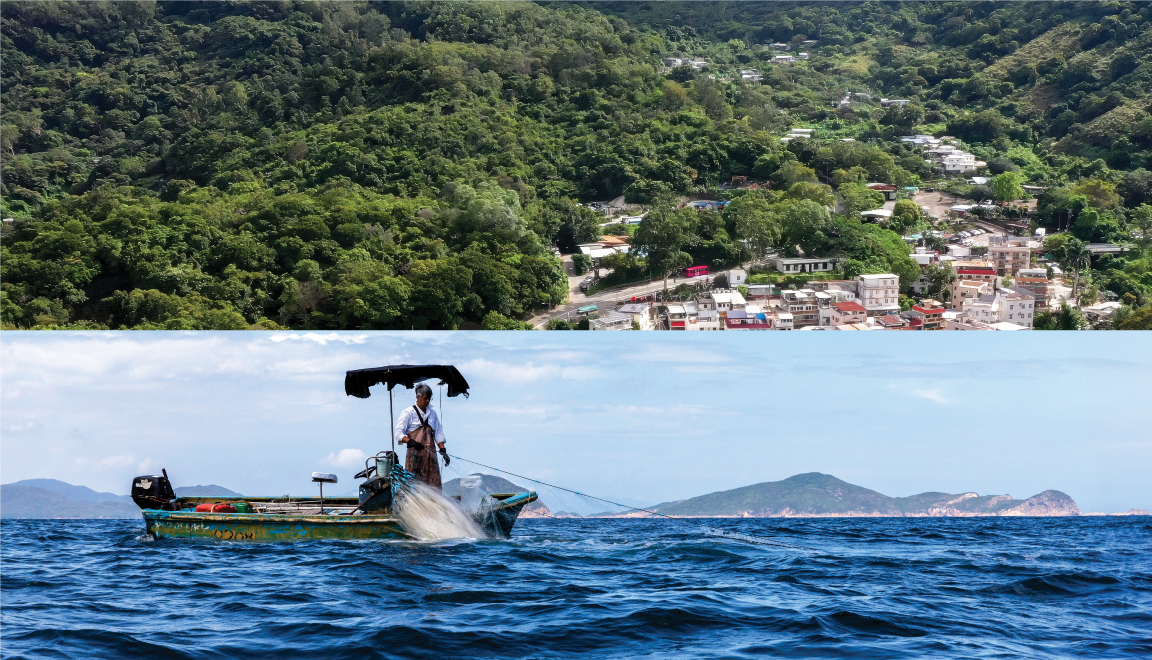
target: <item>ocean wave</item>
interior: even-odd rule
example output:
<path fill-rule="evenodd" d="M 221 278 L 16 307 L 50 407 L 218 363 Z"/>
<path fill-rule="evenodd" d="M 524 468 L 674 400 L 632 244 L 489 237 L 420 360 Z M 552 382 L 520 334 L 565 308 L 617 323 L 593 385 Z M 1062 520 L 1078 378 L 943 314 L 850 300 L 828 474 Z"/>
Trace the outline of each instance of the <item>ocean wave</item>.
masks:
<path fill-rule="evenodd" d="M 698 534 L 666 521 L 534 520 L 517 527 L 511 540 L 471 542 L 318 541 L 278 544 L 143 539 L 136 521 L 4 521 L 0 541 L 0 658 L 235 658 L 512 657 L 539 658 L 835 656 L 890 658 L 935 656 L 1062 657 L 1147 656 L 1152 588 L 1152 538 L 1141 525 L 1089 520 L 892 519 L 787 521 L 744 519 L 709 522 L 719 529 L 754 536 L 798 539 L 821 552 L 794 552 Z"/>

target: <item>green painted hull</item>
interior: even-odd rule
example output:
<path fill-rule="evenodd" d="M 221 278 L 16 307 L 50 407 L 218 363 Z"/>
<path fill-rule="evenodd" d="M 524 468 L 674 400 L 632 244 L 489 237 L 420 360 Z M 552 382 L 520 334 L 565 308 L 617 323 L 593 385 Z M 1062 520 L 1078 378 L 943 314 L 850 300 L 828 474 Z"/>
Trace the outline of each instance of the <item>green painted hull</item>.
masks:
<path fill-rule="evenodd" d="M 209 538 L 223 540 L 266 541 L 281 541 L 323 539 L 396 539 L 409 538 L 396 519 L 391 516 L 360 515 L 356 516 L 301 516 L 270 514 L 257 514 L 201 513 L 186 511 L 170 512 L 150 509 L 142 511 L 148 533 L 157 538 Z"/>
<path fill-rule="evenodd" d="M 208 538 L 222 540 L 261 541 L 283 541 L 325 539 L 400 539 L 411 538 L 403 529 L 398 520 L 390 514 L 338 515 L 305 515 L 257 513 L 211 513 L 186 510 L 172 511 L 144 509 L 142 513 L 148 533 L 156 538 Z M 522 508 L 537 499 L 537 494 L 532 491 L 512 494 L 494 494 L 497 504 L 476 517 L 477 523 L 491 535 L 508 538 Z M 277 498 L 205 497 L 190 497 L 177 500 L 178 505 L 184 506 L 207 502 L 247 501 L 268 503 Z M 330 506 L 354 506 L 357 500 L 341 498 L 326 499 Z"/>

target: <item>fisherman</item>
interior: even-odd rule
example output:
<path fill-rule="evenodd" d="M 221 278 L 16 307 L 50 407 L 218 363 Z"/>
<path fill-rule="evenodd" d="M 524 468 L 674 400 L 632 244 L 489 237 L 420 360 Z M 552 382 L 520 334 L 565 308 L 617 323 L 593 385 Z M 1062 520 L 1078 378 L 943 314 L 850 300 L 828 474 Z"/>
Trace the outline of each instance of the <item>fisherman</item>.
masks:
<path fill-rule="evenodd" d="M 394 434 L 399 444 L 406 445 L 408 449 L 405 457 L 405 470 L 415 475 L 429 485 L 439 489 L 442 485 L 439 465 L 434 452 L 434 442 L 439 448 L 439 452 L 443 458 L 445 466 L 449 465 L 450 460 L 445 447 L 445 436 L 436 411 L 431 407 L 432 389 L 427 385 L 422 383 L 415 386 L 416 404 L 400 413 L 395 429 Z"/>

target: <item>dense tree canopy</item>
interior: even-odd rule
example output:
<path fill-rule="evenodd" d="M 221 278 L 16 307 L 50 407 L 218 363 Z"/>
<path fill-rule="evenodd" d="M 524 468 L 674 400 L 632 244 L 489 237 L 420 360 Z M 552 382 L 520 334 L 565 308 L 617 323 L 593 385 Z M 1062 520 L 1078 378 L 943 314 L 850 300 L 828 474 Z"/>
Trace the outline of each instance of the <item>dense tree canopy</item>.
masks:
<path fill-rule="evenodd" d="M 6 2 L 1 5 L 3 113 L 0 123 L 0 210 L 4 216 L 0 316 L 7 327 L 239 328 L 243 327 L 378 328 L 513 327 L 536 308 L 565 299 L 568 284 L 552 247 L 568 252 L 599 235 L 601 218 L 578 202 L 624 197 L 657 210 L 648 225 L 673 223 L 680 245 L 666 245 L 650 227 L 640 227 L 635 258 L 669 272 L 688 261 L 732 265 L 768 248 L 846 258 L 846 273 L 891 270 L 907 285 L 917 272 L 898 233 L 920 221 L 910 209 L 887 227 L 859 223 L 858 214 L 878 201 L 863 183 L 915 185 L 932 175 L 918 149 L 897 139 L 906 133 L 950 133 L 997 171 L 1002 196 L 1020 194 L 1019 184 L 1044 185 L 1038 222 L 1070 229 L 1080 241 L 1137 242 L 1143 249 L 1097 268 L 1100 286 L 1146 304 L 1151 295 L 1145 204 L 1152 204 L 1149 3 L 1014 3 L 684 3 L 176 2 Z M 714 196 L 735 175 L 757 177 L 771 187 L 736 200 L 723 214 L 676 210 L 676 196 Z M 809 60 L 782 67 L 766 43 L 808 41 Z M 664 57 L 705 57 L 706 69 L 664 66 Z M 797 124 L 813 128 L 814 135 L 784 143 L 779 137 Z M 903 107 L 880 108 L 879 96 L 910 99 Z M 761 71 L 759 83 L 739 76 L 746 67 Z"/>

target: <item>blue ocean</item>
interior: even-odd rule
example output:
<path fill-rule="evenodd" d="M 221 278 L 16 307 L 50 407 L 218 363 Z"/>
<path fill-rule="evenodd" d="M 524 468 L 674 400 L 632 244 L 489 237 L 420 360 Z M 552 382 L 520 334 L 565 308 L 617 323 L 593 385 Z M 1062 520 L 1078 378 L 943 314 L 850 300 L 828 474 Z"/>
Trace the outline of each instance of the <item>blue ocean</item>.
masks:
<path fill-rule="evenodd" d="M 511 540 L 467 542 L 324 541 L 272 544 L 148 539 L 141 522 L 6 520 L 0 526 L 0 655 L 4 658 L 310 658 L 740 658 L 763 657 L 848 658 L 1115 658 L 1152 656 L 1152 518 L 1148 517 L 1104 518 L 858 519 L 764 519 L 709 521 L 718 528 L 813 548 L 783 549 L 703 534 L 692 525 L 654 520 L 520 520 Z"/>

